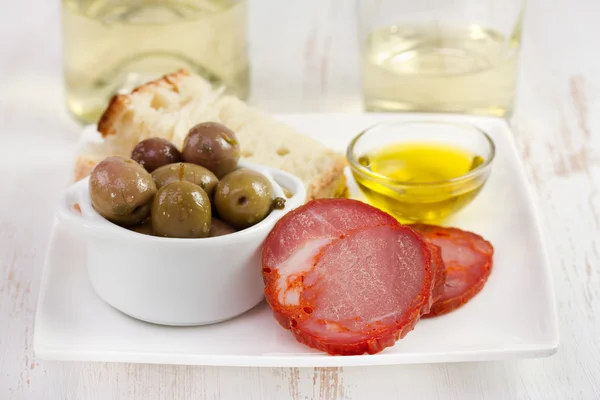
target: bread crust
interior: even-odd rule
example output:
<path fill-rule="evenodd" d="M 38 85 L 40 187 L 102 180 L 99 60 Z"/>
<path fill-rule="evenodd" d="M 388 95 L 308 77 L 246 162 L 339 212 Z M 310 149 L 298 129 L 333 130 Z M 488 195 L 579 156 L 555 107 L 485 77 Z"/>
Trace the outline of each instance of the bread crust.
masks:
<path fill-rule="evenodd" d="M 112 97 L 107 108 L 100 118 L 98 124 L 98 131 L 104 137 L 117 134 L 115 127 L 122 114 L 127 111 L 127 107 L 132 101 L 132 97 L 139 93 L 151 93 L 155 92 L 157 87 L 162 87 L 177 93 L 179 84 L 186 78 L 192 75 L 187 69 L 180 69 L 180 70 L 144 84 L 138 87 L 128 94 L 117 94 Z"/>

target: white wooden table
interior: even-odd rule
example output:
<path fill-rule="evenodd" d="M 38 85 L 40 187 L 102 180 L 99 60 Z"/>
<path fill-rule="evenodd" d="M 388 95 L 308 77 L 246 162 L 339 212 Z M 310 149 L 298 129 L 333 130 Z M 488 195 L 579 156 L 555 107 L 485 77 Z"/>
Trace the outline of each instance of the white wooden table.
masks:
<path fill-rule="evenodd" d="M 32 352 L 32 333 L 43 260 L 52 221 L 54 204 L 66 182 L 78 127 L 68 118 L 62 104 L 59 1 L 3 1 L 0 15 L 0 399 L 208 398 L 213 399 L 421 399 L 600 399 L 600 58 L 598 54 L 600 3 L 596 0 L 531 0 L 528 7 L 517 110 L 511 119 L 530 179 L 538 193 L 548 237 L 560 317 L 561 346 L 557 355 L 546 359 L 520 361 L 365 368 L 208 368 L 177 366 L 41 362 Z M 251 29 L 253 77 L 253 103 L 271 112 L 319 111 L 361 111 L 354 9 L 352 0 L 251 0 Z"/>

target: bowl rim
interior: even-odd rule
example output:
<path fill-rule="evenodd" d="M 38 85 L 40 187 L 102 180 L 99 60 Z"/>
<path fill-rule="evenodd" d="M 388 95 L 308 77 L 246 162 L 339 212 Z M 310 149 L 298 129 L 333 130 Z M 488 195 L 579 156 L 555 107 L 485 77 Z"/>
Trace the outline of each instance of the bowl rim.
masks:
<path fill-rule="evenodd" d="M 274 197 L 286 197 L 286 204 L 282 210 L 274 209 L 265 219 L 250 227 L 227 235 L 201 238 L 183 238 L 161 237 L 139 233 L 118 225 L 102 217 L 92 206 L 88 188 L 89 176 L 71 185 L 66 191 L 61 199 L 56 213 L 58 218 L 86 236 L 109 236 L 113 239 L 141 240 L 150 243 L 171 245 L 210 246 L 237 242 L 262 234 L 266 236 L 274 224 L 285 214 L 304 203 L 306 199 L 306 191 L 302 182 L 295 176 L 279 169 L 240 160 L 239 167 L 253 170 L 263 174 L 273 185 L 274 191 Z M 292 198 L 287 198 L 283 192 L 282 185 L 278 182 L 282 180 L 292 186 L 293 194 Z M 74 213 L 71 209 L 75 204 L 79 205 L 80 212 Z"/>
<path fill-rule="evenodd" d="M 416 187 L 432 187 L 457 183 L 468 179 L 478 175 L 490 167 L 495 158 L 496 148 L 494 141 L 485 131 L 472 123 L 449 121 L 433 119 L 411 119 L 409 120 L 394 120 L 375 123 L 362 131 L 351 140 L 347 148 L 346 157 L 352 170 L 363 174 L 370 178 L 385 182 L 395 186 Z M 449 125 L 478 132 L 486 141 L 490 149 L 490 155 L 486 158 L 482 164 L 464 174 L 454 178 L 438 181 L 411 182 L 391 178 L 372 171 L 360 164 L 354 155 L 354 148 L 359 139 L 369 132 L 375 129 L 387 126 L 402 125 L 408 125 L 410 124 L 426 124 Z"/>

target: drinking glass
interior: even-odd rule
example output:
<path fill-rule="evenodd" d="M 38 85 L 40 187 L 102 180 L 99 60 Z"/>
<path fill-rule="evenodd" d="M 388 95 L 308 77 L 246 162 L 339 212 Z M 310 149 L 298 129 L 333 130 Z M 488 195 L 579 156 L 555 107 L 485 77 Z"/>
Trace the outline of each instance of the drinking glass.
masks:
<path fill-rule="evenodd" d="M 511 113 L 516 86 L 525 0 L 357 0 L 362 68 L 362 86 L 365 109 L 371 111 L 447 112 L 504 116 Z"/>
<path fill-rule="evenodd" d="M 226 86 L 226 91 L 243 99 L 247 97 L 249 89 L 249 73 L 247 47 L 247 0 L 63 0 L 63 34 L 65 87 L 68 107 L 72 114 L 82 122 L 95 123 L 114 93 L 129 91 L 143 83 L 182 68 L 186 68 L 205 77 L 214 84 Z"/>

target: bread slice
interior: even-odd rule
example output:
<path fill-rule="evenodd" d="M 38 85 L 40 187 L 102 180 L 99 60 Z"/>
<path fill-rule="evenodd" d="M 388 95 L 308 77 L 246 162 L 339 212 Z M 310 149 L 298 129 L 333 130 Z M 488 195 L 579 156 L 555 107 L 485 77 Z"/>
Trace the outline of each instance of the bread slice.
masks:
<path fill-rule="evenodd" d="M 181 70 L 139 87 L 131 93 L 114 96 L 99 122 L 98 129 L 103 138 L 99 143 L 90 144 L 81 151 L 76 159 L 75 180 L 86 177 L 98 162 L 110 155 L 128 156 L 139 141 L 152 137 L 160 137 L 171 141 L 180 149 L 190 128 L 199 123 L 209 121 L 221 122 L 235 132 L 239 141 L 242 159 L 255 163 L 282 169 L 299 177 L 305 184 L 309 199 L 343 196 L 346 190 L 346 183 L 343 171 L 346 164 L 343 156 L 334 152 L 315 140 L 300 133 L 283 123 L 231 96 L 223 95 L 202 78 L 185 70 Z"/>

